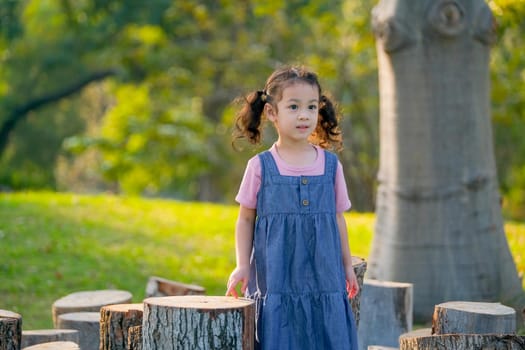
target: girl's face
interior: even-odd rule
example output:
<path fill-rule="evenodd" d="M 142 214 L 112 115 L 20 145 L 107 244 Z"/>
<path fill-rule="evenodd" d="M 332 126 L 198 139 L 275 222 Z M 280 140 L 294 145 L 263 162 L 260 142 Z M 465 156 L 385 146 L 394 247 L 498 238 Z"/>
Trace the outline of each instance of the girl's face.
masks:
<path fill-rule="evenodd" d="M 316 128 L 318 122 L 319 104 L 319 93 L 317 87 L 306 83 L 298 82 L 283 89 L 281 99 L 277 104 L 277 108 L 267 103 L 265 109 L 268 119 L 273 122 L 278 132 L 280 139 L 284 141 L 307 141 L 309 136 L 313 133 Z"/>

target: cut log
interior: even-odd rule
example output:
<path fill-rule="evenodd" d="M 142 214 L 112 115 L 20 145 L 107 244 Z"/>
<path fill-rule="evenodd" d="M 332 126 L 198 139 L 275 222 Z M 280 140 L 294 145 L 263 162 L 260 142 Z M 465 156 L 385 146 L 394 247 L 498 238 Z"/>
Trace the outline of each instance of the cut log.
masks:
<path fill-rule="evenodd" d="M 393 282 L 364 279 L 363 290 L 361 297 L 361 322 L 358 328 L 359 349 L 364 350 L 369 349 L 369 345 L 399 347 L 399 336 L 412 330 L 413 323 L 412 316 L 413 301 L 412 296 L 413 286 L 409 283 Z"/>
<path fill-rule="evenodd" d="M 127 350 L 142 350 L 142 327 L 141 325 L 139 326 L 134 326 L 129 328 L 128 331 L 128 345 Z"/>
<path fill-rule="evenodd" d="M 44 329 L 40 330 L 22 330 L 22 349 L 34 345 L 43 343 L 54 342 L 70 342 L 79 343 L 79 334 L 78 330 L 72 329 Z"/>
<path fill-rule="evenodd" d="M 18 350 L 21 348 L 22 326 L 22 316 L 14 312 L 0 309 L 0 350 Z"/>
<path fill-rule="evenodd" d="M 446 334 L 511 334 L 516 332 L 516 313 L 514 309 L 498 303 L 470 302 L 462 301 L 453 301 L 440 304 L 435 306 L 432 323 L 432 333 L 437 335 Z"/>
<path fill-rule="evenodd" d="M 96 290 L 94 291 L 84 291 L 72 293 L 55 301 L 52 306 L 52 315 L 55 329 L 57 327 L 57 319 L 58 315 L 66 313 L 83 312 L 100 312 L 100 308 L 105 305 L 131 303 L 132 295 L 130 292 L 121 290 Z"/>
<path fill-rule="evenodd" d="M 408 332 L 401 335 L 399 339 L 406 337 L 410 338 L 417 337 L 423 337 L 430 336 L 432 332 L 432 329 L 430 328 L 419 328 L 419 329 Z"/>
<path fill-rule="evenodd" d="M 100 350 L 126 350 L 128 347 L 128 331 L 130 327 L 142 325 L 143 313 L 143 303 L 138 304 L 118 304 L 103 306 L 100 312 Z"/>
<path fill-rule="evenodd" d="M 79 312 L 60 314 L 57 321 L 58 328 L 69 329 L 75 329 L 79 331 L 79 345 L 82 350 L 99 350 L 100 340 L 100 311 L 98 312 Z"/>
<path fill-rule="evenodd" d="M 492 349 L 503 350 L 521 350 L 525 349 L 525 337 L 512 334 L 503 335 L 487 334 L 448 334 L 444 335 L 435 335 L 419 337 L 400 337 L 400 350 L 434 350 L 438 349 L 455 350 Z"/>
<path fill-rule="evenodd" d="M 201 286 L 191 284 L 187 284 L 159 277 L 153 276 L 149 278 L 146 288 L 146 297 L 178 296 L 185 295 L 205 295 L 205 288 Z"/>
<path fill-rule="evenodd" d="M 352 256 L 352 265 L 354 269 L 355 274 L 357 278 L 360 289 L 358 294 L 354 298 L 350 299 L 350 303 L 353 311 L 356 324 L 358 327 L 360 320 L 360 304 L 362 292 L 363 284 L 365 273 L 367 269 L 367 262 L 363 259 L 359 257 Z"/>
<path fill-rule="evenodd" d="M 77 343 L 69 341 L 57 341 L 55 342 L 50 342 L 38 344 L 24 348 L 23 350 L 79 350 L 81 349 Z"/>
<path fill-rule="evenodd" d="M 215 296 L 172 296 L 148 298 L 144 300 L 143 341 L 142 345 L 144 349 L 161 349 L 165 350 L 174 349 L 239 349 L 250 350 L 254 348 L 255 313 L 254 303 L 251 299 Z"/>

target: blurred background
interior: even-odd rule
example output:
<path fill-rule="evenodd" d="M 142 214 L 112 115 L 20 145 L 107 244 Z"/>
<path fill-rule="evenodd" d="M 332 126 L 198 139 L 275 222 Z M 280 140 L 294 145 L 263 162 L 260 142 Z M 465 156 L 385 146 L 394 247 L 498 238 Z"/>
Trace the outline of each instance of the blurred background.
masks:
<path fill-rule="evenodd" d="M 344 167 L 350 194 L 355 211 L 374 212 L 378 149 L 379 98 L 375 42 L 371 27 L 371 12 L 377 0 L 294 0 L 288 1 L 206 0 L 0 0 L 0 189 L 4 191 L 39 189 L 85 193 L 103 192 L 232 204 L 248 158 L 272 143 L 272 129 L 268 126 L 264 143 L 259 149 L 247 144 L 238 144 L 239 151 L 231 147 L 231 132 L 236 106 L 232 102 L 238 96 L 263 88 L 266 77 L 280 64 L 304 64 L 319 73 L 324 89 L 339 102 L 343 117 L 344 149 L 339 155 Z M 495 0 L 488 2 L 496 19 L 498 39 L 492 50 L 491 63 L 492 87 L 492 115 L 497 166 L 505 219 L 525 220 L 525 55 L 525 0 Z"/>

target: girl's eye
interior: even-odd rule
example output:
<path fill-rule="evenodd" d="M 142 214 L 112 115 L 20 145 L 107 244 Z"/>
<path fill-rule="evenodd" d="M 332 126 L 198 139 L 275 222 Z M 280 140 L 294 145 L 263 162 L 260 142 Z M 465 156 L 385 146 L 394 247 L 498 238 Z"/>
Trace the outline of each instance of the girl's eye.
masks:
<path fill-rule="evenodd" d="M 298 105 L 294 104 L 292 105 L 291 105 L 288 107 L 292 110 L 297 110 L 298 109 Z"/>
<path fill-rule="evenodd" d="M 309 108 L 311 110 L 316 110 L 317 109 L 317 105 L 310 105 Z"/>

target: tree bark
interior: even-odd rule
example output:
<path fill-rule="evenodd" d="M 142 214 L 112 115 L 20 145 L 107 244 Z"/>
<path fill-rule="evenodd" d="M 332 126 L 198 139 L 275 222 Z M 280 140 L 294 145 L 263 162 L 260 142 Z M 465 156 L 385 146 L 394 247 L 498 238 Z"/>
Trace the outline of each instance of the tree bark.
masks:
<path fill-rule="evenodd" d="M 455 350 L 490 349 L 507 350 L 521 350 L 525 349 L 525 336 L 510 335 L 468 334 L 453 334 L 451 335 L 439 335 L 423 337 L 404 337 L 400 338 L 400 350 L 434 350 L 438 349 Z"/>
<path fill-rule="evenodd" d="M 138 326 L 134 326 L 129 328 L 128 331 L 128 345 L 127 350 L 142 350 L 142 325 Z"/>
<path fill-rule="evenodd" d="M 101 308 L 100 331 L 100 350 L 128 350 L 128 333 L 130 328 L 134 326 L 138 326 L 142 325 L 143 315 L 143 304 L 119 304 L 104 306 Z"/>
<path fill-rule="evenodd" d="M 60 314 L 79 312 L 100 312 L 101 307 L 106 305 L 117 304 L 130 303 L 132 299 L 132 295 L 130 292 L 121 290 L 97 290 L 93 291 L 85 291 L 72 293 L 55 301 L 52 306 L 52 315 L 55 328 L 57 328 L 57 319 Z"/>
<path fill-rule="evenodd" d="M 437 305 L 436 304 L 432 322 L 432 334 L 452 334 L 456 333 L 469 334 L 510 334 L 516 332 L 516 317 L 514 309 L 497 303 L 465 302 L 448 302 Z"/>
<path fill-rule="evenodd" d="M 0 309 L 0 350 L 18 350 L 21 348 L 22 326 L 22 318 L 19 314 L 6 310 Z"/>
<path fill-rule="evenodd" d="M 27 347 L 38 344 L 52 342 L 59 342 L 57 341 L 79 343 L 79 334 L 78 330 L 70 329 L 44 329 L 42 330 L 32 330 L 22 331 L 22 343 L 21 348 L 24 349 Z"/>
<path fill-rule="evenodd" d="M 356 324 L 356 328 L 359 324 L 360 320 L 361 299 L 363 286 L 364 278 L 367 268 L 367 262 L 363 259 L 358 257 L 352 256 L 352 265 L 354 269 L 354 272 L 357 278 L 359 286 L 359 292 L 354 298 L 350 299 L 350 303 L 353 311 Z"/>
<path fill-rule="evenodd" d="M 399 343 L 399 336 L 412 330 L 413 323 L 412 319 L 413 301 L 412 303 L 413 288 L 412 284 L 396 282 L 380 281 L 365 279 L 363 289 L 361 304 L 361 310 L 362 316 L 361 323 L 358 329 L 359 349 L 363 350 L 370 349 L 369 345 L 398 347 Z"/>
<path fill-rule="evenodd" d="M 373 25 L 377 40 L 380 95 L 380 161 L 375 233 L 369 258 L 368 278 L 412 283 L 414 287 L 414 317 L 417 322 L 429 322 L 435 305 L 448 300 L 495 301 L 517 308 L 525 306 L 525 296 L 504 232 L 493 147 L 490 111 L 489 46 L 494 38 L 492 13 L 484 0 L 381 0 L 373 11 Z"/>
<path fill-rule="evenodd" d="M 100 311 L 98 312 L 75 312 L 62 314 L 58 316 L 57 324 L 57 328 L 64 329 L 75 329 L 79 331 L 79 345 L 82 350 L 99 350 L 100 346 Z"/>
<path fill-rule="evenodd" d="M 209 296 L 174 296 L 164 297 L 148 298 L 144 300 L 143 349 L 161 349 L 165 350 L 174 349 L 239 349 L 250 350 L 254 348 L 255 312 L 254 302 L 248 299 L 227 297 Z"/>

